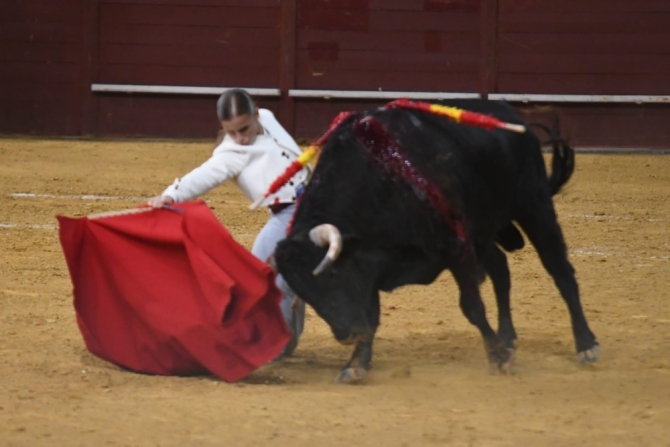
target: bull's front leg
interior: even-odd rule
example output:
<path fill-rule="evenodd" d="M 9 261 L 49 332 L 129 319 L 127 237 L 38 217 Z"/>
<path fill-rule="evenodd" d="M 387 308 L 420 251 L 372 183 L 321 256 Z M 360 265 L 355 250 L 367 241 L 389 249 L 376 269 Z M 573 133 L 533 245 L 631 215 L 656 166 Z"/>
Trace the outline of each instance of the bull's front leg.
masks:
<path fill-rule="evenodd" d="M 336 378 L 336 382 L 353 384 L 361 382 L 366 376 L 372 367 L 372 348 L 375 335 L 380 322 L 380 305 L 379 292 L 375 289 L 370 295 L 366 310 L 366 316 L 370 333 L 358 334 L 355 339 L 355 347 L 349 362 L 345 365 Z"/>
<path fill-rule="evenodd" d="M 345 365 L 336 378 L 336 382 L 341 383 L 357 383 L 363 380 L 372 366 L 372 348 L 373 340 L 368 341 L 361 341 L 357 342 L 349 362 Z"/>
<path fill-rule="evenodd" d="M 486 317 L 484 304 L 480 294 L 477 277 L 477 262 L 471 249 L 468 254 L 451 268 L 452 273 L 459 287 L 460 293 L 460 307 L 469 322 L 479 329 L 482 335 L 489 364 L 492 372 L 512 372 L 513 366 L 513 352 L 505 347 L 503 342 L 490 325 Z"/>

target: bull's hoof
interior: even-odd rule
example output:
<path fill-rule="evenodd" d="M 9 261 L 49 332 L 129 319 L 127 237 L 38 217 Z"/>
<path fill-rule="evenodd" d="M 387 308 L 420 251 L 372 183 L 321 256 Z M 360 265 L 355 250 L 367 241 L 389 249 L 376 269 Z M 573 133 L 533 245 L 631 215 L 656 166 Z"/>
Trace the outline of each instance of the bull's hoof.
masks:
<path fill-rule="evenodd" d="M 582 351 L 578 353 L 580 364 L 588 364 L 596 362 L 600 356 L 600 348 L 598 344 L 596 344 L 589 349 Z"/>
<path fill-rule="evenodd" d="M 490 373 L 495 375 L 500 374 L 504 374 L 508 375 L 515 374 L 516 370 L 516 365 L 514 351 L 513 349 L 505 349 L 506 354 L 499 352 L 494 353 L 489 355 L 489 365 Z"/>
<path fill-rule="evenodd" d="M 359 383 L 363 381 L 367 374 L 367 370 L 359 366 L 349 367 L 342 369 L 334 381 L 337 383 L 350 384 L 354 384 Z"/>
<path fill-rule="evenodd" d="M 501 338 L 506 349 L 507 349 L 513 352 L 517 349 L 515 343 L 516 337 L 510 338 L 505 338 L 501 336 Z"/>

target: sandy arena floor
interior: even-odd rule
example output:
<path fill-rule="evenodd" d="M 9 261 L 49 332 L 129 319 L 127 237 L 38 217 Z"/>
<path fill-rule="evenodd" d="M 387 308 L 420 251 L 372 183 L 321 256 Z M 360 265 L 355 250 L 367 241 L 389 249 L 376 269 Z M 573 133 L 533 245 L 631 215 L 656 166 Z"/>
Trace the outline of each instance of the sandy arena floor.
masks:
<path fill-rule="evenodd" d="M 375 353 L 375 370 L 363 386 L 334 385 L 333 379 L 351 350 L 335 344 L 326 325 L 311 312 L 296 357 L 233 385 L 210 378 L 157 377 L 128 373 L 87 353 L 74 320 L 70 280 L 57 238 L 55 214 L 72 216 L 133 207 L 208 157 L 212 145 L 204 143 L 7 140 L 0 140 L 0 446 L 359 446 L 669 446 L 670 434 L 670 155 L 578 155 L 576 175 L 555 202 L 581 286 L 583 306 L 604 351 L 599 364 L 580 368 L 575 356 L 567 309 L 531 247 L 510 256 L 513 281 L 513 312 L 520 337 L 515 376 L 489 376 L 479 335 L 459 312 L 455 285 L 447 272 L 429 287 L 407 287 L 383 298 L 383 318 Z M 249 213 L 245 199 L 231 183 L 205 196 L 221 221 L 243 245 L 249 247 L 265 219 L 264 212 Z M 496 311 L 489 281 L 483 288 L 492 322 Z M 105 196 L 95 200 L 82 195 Z"/>

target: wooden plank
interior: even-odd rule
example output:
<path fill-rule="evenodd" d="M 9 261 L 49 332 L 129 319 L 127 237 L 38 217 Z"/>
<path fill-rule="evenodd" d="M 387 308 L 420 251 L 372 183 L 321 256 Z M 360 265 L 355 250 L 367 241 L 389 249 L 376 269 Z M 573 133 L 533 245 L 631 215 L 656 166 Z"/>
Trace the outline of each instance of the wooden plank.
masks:
<path fill-rule="evenodd" d="M 79 129 L 81 95 L 80 90 L 81 6 L 79 2 L 60 0 L 36 0 L 28 1 L 4 0 L 0 19 L 0 87 L 0 132 L 46 135 L 78 135 Z"/>
<path fill-rule="evenodd" d="M 36 62 L 57 63 L 68 62 L 72 63 L 80 61 L 80 44 L 70 43 L 30 42 L 0 42 L 0 61 L 7 62 Z"/>
<path fill-rule="evenodd" d="M 335 116 L 342 111 L 362 111 L 382 105 L 388 102 L 384 100 L 376 101 L 362 101 L 340 100 L 322 101 L 324 100 L 298 100 L 296 103 L 296 130 L 295 134 L 297 138 L 317 139 L 327 130 L 331 122 Z"/>
<path fill-rule="evenodd" d="M 347 31 L 366 32 L 370 27 L 370 13 L 369 8 L 351 9 L 314 9 L 300 8 L 298 14 L 297 27 L 301 29 L 343 30 Z M 363 4 L 368 3 L 364 1 Z"/>
<path fill-rule="evenodd" d="M 119 24 L 152 25 L 184 25 L 247 28 L 276 28 L 279 22 L 279 8 L 218 7 L 210 6 L 145 5 L 104 4 L 101 10 L 102 28 Z"/>
<path fill-rule="evenodd" d="M 173 46 L 148 46 L 114 45 L 102 45 L 100 57 L 101 64 L 182 66 L 217 67 L 241 67 L 257 69 L 276 69 L 276 61 L 280 58 L 276 49 L 255 49 L 255 54 L 264 53 L 262 57 L 248 58 L 249 48 L 222 49 L 209 47 Z M 424 71 L 447 72 L 477 72 L 479 60 L 477 55 L 438 53 L 397 53 L 366 51 L 339 51 L 337 61 L 322 61 L 310 59 L 310 49 L 297 51 L 297 63 L 310 66 L 313 70 L 322 71 L 326 70 L 389 71 L 403 72 Z"/>
<path fill-rule="evenodd" d="M 566 127 L 572 135 L 571 143 L 580 147 L 612 147 L 635 148 L 668 148 L 670 139 L 670 128 L 667 124 L 670 120 L 670 107 L 659 105 L 610 105 L 606 106 L 586 105 L 560 107 L 561 114 L 566 123 Z"/>
<path fill-rule="evenodd" d="M 75 43 L 81 41 L 81 30 L 66 24 L 42 23 L 6 23 L 0 26 L 0 42 L 29 42 L 42 43 L 46 42 L 55 43 Z"/>
<path fill-rule="evenodd" d="M 21 134 L 25 135 L 33 133 L 31 123 L 33 113 L 32 110 L 32 103 L 26 102 L 12 102 L 4 100 L 0 105 L 0 134 Z"/>
<path fill-rule="evenodd" d="M 441 73 L 477 73 L 479 66 L 479 60 L 478 55 L 438 53 L 397 53 L 370 51 L 359 51 L 341 50 L 337 52 L 337 56 L 334 60 L 310 58 L 310 51 L 299 49 L 297 53 L 297 63 L 299 67 L 305 68 L 315 73 L 327 73 L 343 71 L 355 71 L 372 72 L 381 71 L 399 73 L 426 72 Z"/>
<path fill-rule="evenodd" d="M 480 0 L 424 0 L 424 11 L 437 12 L 460 11 L 476 12 L 480 12 Z"/>
<path fill-rule="evenodd" d="M 79 64 L 73 63 L 23 62 L 4 62 L 0 67 L 0 82 L 24 82 L 28 83 L 32 82 L 37 83 L 43 82 L 56 83 L 64 83 L 73 82 L 79 79 Z"/>
<path fill-rule="evenodd" d="M 339 56 L 339 44 L 336 42 L 310 42 L 308 46 L 307 52 L 309 61 L 329 61 L 334 62 L 338 60 Z"/>
<path fill-rule="evenodd" d="M 109 136 L 144 136 L 167 137 L 198 137 L 214 139 L 219 126 L 216 117 L 216 97 L 168 97 L 153 96 L 149 97 L 118 95 L 103 95 L 99 99 L 98 131 L 100 135 Z"/>
<path fill-rule="evenodd" d="M 276 88 L 278 84 L 278 74 L 275 66 L 272 70 L 262 70 L 252 67 L 238 67 L 228 70 L 223 70 L 219 67 L 172 66 L 156 65 L 128 65 L 108 64 L 100 63 L 99 83 L 160 85 L 216 86 L 236 85 L 242 87 L 261 87 Z"/>
<path fill-rule="evenodd" d="M 21 23 L 70 23 L 68 24 L 80 23 L 81 19 L 81 6 L 79 2 L 63 0 L 33 0 L 29 1 L 23 0 L 3 0 L 2 13 L 0 16 L 0 24 Z"/>
<path fill-rule="evenodd" d="M 468 11 L 475 12 L 479 11 L 479 0 L 369 0 L 365 1 L 357 0 L 300 0 L 299 4 L 301 9 L 354 10 L 413 11 L 427 11 L 434 12 L 457 11 Z"/>
<path fill-rule="evenodd" d="M 0 77 L 0 99 L 4 101 L 32 101 L 45 102 L 54 101 L 62 103 L 74 104 L 74 106 L 62 110 L 62 113 L 77 113 L 77 120 L 79 117 L 78 112 L 80 105 L 79 101 L 80 96 L 79 83 L 75 81 L 67 83 L 58 82 L 36 82 L 16 81 L 8 82 Z"/>
<path fill-rule="evenodd" d="M 298 29 L 340 30 L 345 31 L 426 31 L 424 30 L 451 32 L 479 32 L 479 15 L 471 12 L 450 12 L 446 13 L 403 11 L 373 11 L 340 10 L 335 14 L 329 10 L 306 10 L 299 13 Z"/>
<path fill-rule="evenodd" d="M 499 33 L 536 33 L 540 34 L 553 33 L 571 33 L 594 34 L 610 33 L 614 34 L 657 33 L 665 33 L 670 27 L 670 14 L 640 13 L 611 12 L 603 13 L 578 13 L 574 12 L 560 13 L 518 13 L 503 15 L 499 17 Z"/>
<path fill-rule="evenodd" d="M 0 133 L 9 134 L 38 135 L 78 135 L 78 116 L 67 112 L 76 108 L 72 103 L 57 103 L 41 101 L 11 100 L 4 100 L 0 105 Z"/>
<path fill-rule="evenodd" d="M 282 2 L 280 28 L 280 40 L 281 44 L 279 62 L 278 66 L 279 72 L 279 88 L 285 92 L 287 92 L 295 87 L 296 79 L 295 73 L 296 67 L 296 38 L 297 8 L 298 0 L 285 0 Z M 280 100 L 280 110 L 279 119 L 289 134 L 294 133 L 295 119 L 294 99 L 285 93 Z"/>
<path fill-rule="evenodd" d="M 312 42 L 336 42 L 341 50 L 358 50 L 400 52 L 419 52 L 425 50 L 426 33 L 431 33 L 435 36 L 439 36 L 441 53 L 478 54 L 480 50 L 480 34 L 471 32 L 456 33 L 432 30 L 422 31 L 376 31 L 372 30 L 363 35 L 357 32 L 336 30 L 332 31 L 306 29 L 298 31 L 297 47 L 301 49 L 307 49 Z"/>
<path fill-rule="evenodd" d="M 437 91 L 460 92 L 476 92 L 478 87 L 477 73 L 444 73 L 422 72 L 401 72 L 377 71 L 373 72 L 351 71 L 328 72 L 322 73 L 310 71 L 306 66 L 299 66 L 296 73 L 297 77 L 296 87 L 302 89 L 349 90 L 377 90 L 402 91 Z"/>
<path fill-rule="evenodd" d="M 579 13 L 588 12 L 592 13 L 615 12 L 670 12 L 670 3 L 666 0 L 647 0 L 641 1 L 619 0 L 587 0 L 589 1 L 578 0 L 544 1 L 538 0 L 500 0 L 500 10 L 501 14 L 536 12 L 539 13 L 557 13 L 572 12 Z"/>
<path fill-rule="evenodd" d="M 418 11 L 423 10 L 424 6 L 424 0 L 369 0 L 369 8 L 376 10 L 385 10 L 408 11 Z"/>
<path fill-rule="evenodd" d="M 370 0 L 357 1 L 359 0 L 298 0 L 298 6 L 300 11 L 307 10 L 317 10 L 321 9 L 336 10 L 370 10 Z"/>
<path fill-rule="evenodd" d="M 608 74 L 670 74 L 670 57 L 659 57 L 653 54 L 509 54 L 501 54 L 498 59 L 498 72 L 503 73 L 538 73 L 565 74 L 578 73 L 593 74 L 597 73 Z"/>
<path fill-rule="evenodd" d="M 217 97 L 132 96 L 120 95 L 105 95 L 100 97 L 99 116 L 99 134 L 105 136 L 144 136 L 168 138 L 205 138 L 212 140 L 212 150 L 219 127 L 215 110 Z M 259 107 L 268 108 L 276 114 L 278 109 L 278 101 L 261 98 L 256 100 Z"/>
<path fill-rule="evenodd" d="M 281 0 L 101 0 L 100 4 L 121 4 L 144 5 L 173 5 L 196 6 L 229 6 L 258 7 L 274 7 L 278 8 L 280 6 Z"/>
<path fill-rule="evenodd" d="M 496 91 L 497 52 L 498 22 L 498 0 L 481 0 L 481 26 L 480 24 L 481 40 L 480 83 L 479 92 L 485 100 L 488 94 Z"/>
<path fill-rule="evenodd" d="M 670 54 L 670 32 L 662 33 L 628 34 L 614 34 L 610 33 L 594 34 L 578 34 L 556 33 L 547 34 L 505 33 L 499 35 L 498 42 L 498 49 L 501 54 L 520 53 L 567 54 Z"/>
<path fill-rule="evenodd" d="M 136 25 L 115 24 L 101 29 L 101 42 L 106 43 L 149 45 L 168 45 L 172 44 L 185 45 L 209 45 L 242 46 L 249 48 L 279 48 L 279 34 L 277 28 L 247 28 L 188 26 Z"/>
<path fill-rule="evenodd" d="M 423 32 L 424 38 L 424 51 L 432 53 L 438 53 L 442 51 L 442 42 L 441 33 L 437 31 L 432 31 L 428 30 Z"/>
<path fill-rule="evenodd" d="M 254 67 L 261 70 L 276 70 L 276 65 L 279 58 L 278 48 L 253 48 L 223 45 L 212 46 L 196 45 L 143 45 L 121 44 L 108 44 L 102 43 L 100 47 L 100 62 L 106 64 L 126 64 L 149 65 L 179 66 L 218 67 Z M 249 57 L 250 53 L 254 53 L 254 57 Z"/>
<path fill-rule="evenodd" d="M 82 34 L 84 37 L 81 47 L 81 87 L 80 85 L 82 99 L 80 117 L 81 115 L 81 124 L 80 133 L 83 135 L 93 135 L 97 134 L 97 118 L 98 96 L 92 92 L 90 86 L 98 80 L 98 69 L 100 45 L 99 46 L 100 34 L 100 5 L 98 0 L 82 0 L 82 5 L 83 11 L 82 18 Z"/>
<path fill-rule="evenodd" d="M 533 74 L 498 73 L 498 91 L 502 93 L 528 93 L 551 94 L 615 94 L 624 95 L 628 94 L 653 95 L 669 94 L 670 74 L 644 74 L 634 75 L 628 74 L 624 75 L 606 74 L 544 74 L 540 76 Z"/>
<path fill-rule="evenodd" d="M 453 32 L 479 32 L 479 14 L 468 12 L 449 12 L 445 13 L 425 12 L 406 12 L 382 11 L 380 12 L 371 12 L 370 21 L 370 28 L 376 30 L 431 30 Z"/>

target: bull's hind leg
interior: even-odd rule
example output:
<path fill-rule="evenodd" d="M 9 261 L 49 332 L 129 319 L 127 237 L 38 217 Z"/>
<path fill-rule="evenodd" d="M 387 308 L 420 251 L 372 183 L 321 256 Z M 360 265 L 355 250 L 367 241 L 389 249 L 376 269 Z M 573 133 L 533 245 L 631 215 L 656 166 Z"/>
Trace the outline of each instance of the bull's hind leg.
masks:
<path fill-rule="evenodd" d="M 336 382 L 343 383 L 357 383 L 363 380 L 372 367 L 372 351 L 374 337 L 380 321 L 380 303 L 378 291 L 374 291 L 370 299 L 366 313 L 367 320 L 372 332 L 367 340 L 357 340 L 351 357 L 349 361 L 342 369 L 336 378 Z"/>
<path fill-rule="evenodd" d="M 569 310 L 576 347 L 581 363 L 590 363 L 596 361 L 600 354 L 600 349 L 595 336 L 589 327 L 581 305 L 578 286 L 575 276 L 575 271 L 567 257 L 567 248 L 550 199 L 548 197 L 545 203 L 525 212 L 518 220 L 518 222 L 536 249 L 545 268 L 552 277 L 564 300 Z"/>
<path fill-rule="evenodd" d="M 511 286 L 510 273 L 505 253 L 500 250 L 495 244 L 489 244 L 485 250 L 481 258 L 482 262 L 487 273 L 491 279 L 494 289 L 498 310 L 498 334 L 502 340 L 506 348 L 511 349 L 515 349 L 515 341 L 517 337 L 512 321 L 510 303 L 510 290 Z"/>
<path fill-rule="evenodd" d="M 502 340 L 491 327 L 486 317 L 484 304 L 481 298 L 477 278 L 477 264 L 471 249 L 468 255 L 451 267 L 451 271 L 459 287 L 460 293 L 460 308 L 470 323 L 476 326 L 481 332 L 490 367 L 493 372 L 501 371 L 506 372 L 510 371 L 513 355 L 511 351 L 506 348 Z"/>

